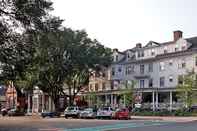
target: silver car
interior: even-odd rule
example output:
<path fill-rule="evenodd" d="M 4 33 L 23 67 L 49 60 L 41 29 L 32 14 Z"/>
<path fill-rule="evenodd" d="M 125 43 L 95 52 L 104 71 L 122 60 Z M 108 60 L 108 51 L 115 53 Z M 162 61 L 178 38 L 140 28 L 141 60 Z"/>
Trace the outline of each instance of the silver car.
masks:
<path fill-rule="evenodd" d="M 84 110 L 80 112 L 80 118 L 95 118 L 96 116 L 96 111 L 92 108 L 85 108 Z"/>

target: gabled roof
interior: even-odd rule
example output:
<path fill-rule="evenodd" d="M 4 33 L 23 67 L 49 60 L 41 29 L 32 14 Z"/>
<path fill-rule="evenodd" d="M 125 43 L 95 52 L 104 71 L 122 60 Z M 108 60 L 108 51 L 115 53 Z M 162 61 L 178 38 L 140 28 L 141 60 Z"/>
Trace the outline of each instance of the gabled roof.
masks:
<path fill-rule="evenodd" d="M 156 42 L 152 41 L 150 41 L 143 47 L 148 47 L 159 46 L 160 44 Z"/>

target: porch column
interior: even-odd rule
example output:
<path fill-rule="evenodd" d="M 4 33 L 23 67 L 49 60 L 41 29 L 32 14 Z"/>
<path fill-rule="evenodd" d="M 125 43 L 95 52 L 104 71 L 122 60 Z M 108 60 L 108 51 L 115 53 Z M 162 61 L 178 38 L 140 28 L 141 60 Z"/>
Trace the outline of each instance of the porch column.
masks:
<path fill-rule="evenodd" d="M 122 106 L 126 107 L 126 96 L 125 95 L 123 96 L 124 98 L 123 97 L 124 105 Z"/>
<path fill-rule="evenodd" d="M 156 93 L 156 109 L 158 109 L 158 90 Z"/>
<path fill-rule="evenodd" d="M 105 96 L 105 105 L 106 107 L 108 102 L 107 95 L 105 95 Z"/>
<path fill-rule="evenodd" d="M 155 92 L 153 90 L 152 95 L 152 105 L 153 107 L 152 106 L 154 112 L 155 110 Z"/>
<path fill-rule="evenodd" d="M 51 103 L 52 103 L 51 97 L 49 95 L 49 108 L 48 106 L 49 111 L 52 111 L 52 107 L 51 109 L 52 105 Z"/>
<path fill-rule="evenodd" d="M 114 95 L 114 106 L 118 105 L 117 104 L 117 97 L 118 96 Z"/>
<path fill-rule="evenodd" d="M 30 101 L 31 103 L 30 98 L 30 94 L 28 94 L 28 105 L 27 110 L 27 114 L 31 113 L 30 112 L 31 105 L 29 104 L 31 104 Z"/>
<path fill-rule="evenodd" d="M 170 111 L 172 111 L 172 91 L 170 91 Z"/>
<path fill-rule="evenodd" d="M 111 94 L 111 103 L 110 103 L 112 107 L 113 105 L 113 94 Z"/>
<path fill-rule="evenodd" d="M 42 97 L 42 112 L 44 112 L 45 108 L 45 94 L 43 92 Z"/>

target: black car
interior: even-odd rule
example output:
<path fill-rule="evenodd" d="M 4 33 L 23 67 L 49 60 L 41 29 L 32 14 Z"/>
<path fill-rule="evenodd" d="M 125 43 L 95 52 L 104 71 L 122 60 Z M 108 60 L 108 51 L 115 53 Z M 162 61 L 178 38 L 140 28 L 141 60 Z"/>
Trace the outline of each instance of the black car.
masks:
<path fill-rule="evenodd" d="M 48 117 L 52 117 L 50 118 L 56 117 L 60 117 L 61 115 L 61 113 L 59 112 L 42 112 L 41 115 L 43 118 Z"/>
<path fill-rule="evenodd" d="M 19 110 L 15 109 L 10 109 L 8 112 L 8 116 L 24 116 L 25 114 L 25 113 Z"/>

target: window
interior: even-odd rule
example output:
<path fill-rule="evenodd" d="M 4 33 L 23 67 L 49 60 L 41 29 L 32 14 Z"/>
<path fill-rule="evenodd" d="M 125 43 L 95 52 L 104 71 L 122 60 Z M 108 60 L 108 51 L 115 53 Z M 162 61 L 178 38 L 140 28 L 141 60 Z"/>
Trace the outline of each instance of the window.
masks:
<path fill-rule="evenodd" d="M 97 82 L 95 85 L 95 91 L 98 91 L 98 88 L 99 86 Z"/>
<path fill-rule="evenodd" d="M 178 78 L 178 84 L 182 85 L 183 83 L 183 75 L 179 75 Z"/>
<path fill-rule="evenodd" d="M 106 88 L 105 83 L 102 83 L 102 90 L 106 90 Z"/>
<path fill-rule="evenodd" d="M 168 47 L 164 47 L 164 54 L 168 53 L 167 48 Z"/>
<path fill-rule="evenodd" d="M 144 88 L 144 80 L 140 80 L 140 88 Z"/>
<path fill-rule="evenodd" d="M 149 67 L 149 72 L 153 72 L 153 63 L 150 63 L 148 69 Z"/>
<path fill-rule="evenodd" d="M 186 46 L 182 46 L 182 50 L 185 50 L 186 48 Z"/>
<path fill-rule="evenodd" d="M 151 56 L 154 56 L 155 54 L 155 52 L 153 48 L 151 51 Z"/>
<path fill-rule="evenodd" d="M 153 79 L 151 77 L 149 80 L 149 87 L 153 87 Z"/>
<path fill-rule="evenodd" d="M 169 77 L 169 82 L 173 82 L 173 76 L 171 74 Z"/>
<path fill-rule="evenodd" d="M 112 76 L 116 75 L 115 74 L 115 69 L 116 68 L 112 67 Z"/>
<path fill-rule="evenodd" d="M 115 61 L 118 61 L 118 55 L 115 56 Z"/>
<path fill-rule="evenodd" d="M 144 65 L 140 65 L 140 73 L 143 74 L 144 74 Z"/>
<path fill-rule="evenodd" d="M 138 51 L 138 57 L 144 57 L 144 51 Z"/>
<path fill-rule="evenodd" d="M 122 68 L 120 66 L 118 69 L 118 72 L 122 72 Z"/>
<path fill-rule="evenodd" d="M 178 47 L 176 47 L 175 50 L 176 53 L 178 51 Z"/>
<path fill-rule="evenodd" d="M 165 85 L 165 77 L 160 77 L 160 87 L 164 87 Z"/>
<path fill-rule="evenodd" d="M 171 59 L 169 62 L 169 66 L 172 66 L 173 65 L 173 61 Z"/>
<path fill-rule="evenodd" d="M 89 90 L 92 91 L 93 91 L 93 88 L 91 83 L 89 86 Z"/>
<path fill-rule="evenodd" d="M 184 68 L 186 67 L 186 63 L 185 60 L 181 60 L 179 64 L 178 63 L 178 68 L 181 68 L 179 69 Z"/>
<path fill-rule="evenodd" d="M 130 58 L 130 53 L 127 53 L 127 58 Z"/>
<path fill-rule="evenodd" d="M 126 75 L 129 75 L 133 73 L 134 71 L 134 65 L 128 65 L 130 66 L 126 66 L 126 73 L 125 71 Z"/>
<path fill-rule="evenodd" d="M 165 69 L 165 63 L 164 62 L 160 62 L 160 71 L 166 70 Z"/>
<path fill-rule="evenodd" d="M 197 55 L 195 58 L 195 64 L 197 67 Z"/>

